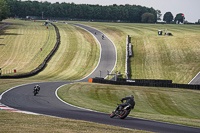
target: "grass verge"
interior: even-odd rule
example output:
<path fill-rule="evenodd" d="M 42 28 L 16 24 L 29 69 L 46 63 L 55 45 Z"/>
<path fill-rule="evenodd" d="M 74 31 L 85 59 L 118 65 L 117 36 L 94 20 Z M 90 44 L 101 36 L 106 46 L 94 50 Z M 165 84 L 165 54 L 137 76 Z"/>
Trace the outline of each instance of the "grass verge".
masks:
<path fill-rule="evenodd" d="M 84 132 L 91 133 L 103 133 L 101 132 L 109 133 L 113 132 L 118 133 L 151 133 L 145 131 L 126 129 L 122 128 L 113 126 L 100 124 L 89 122 L 82 121 L 78 120 L 74 120 L 61 118 L 58 118 L 46 116 L 30 115 L 19 113 L 10 112 L 4 111 L 0 111 L 1 116 L 5 116 L 0 119 L 0 126 L 1 130 L 0 132 L 18 132 L 22 133 L 33 132 L 52 133 L 58 132 L 63 133 L 86 133 Z"/>

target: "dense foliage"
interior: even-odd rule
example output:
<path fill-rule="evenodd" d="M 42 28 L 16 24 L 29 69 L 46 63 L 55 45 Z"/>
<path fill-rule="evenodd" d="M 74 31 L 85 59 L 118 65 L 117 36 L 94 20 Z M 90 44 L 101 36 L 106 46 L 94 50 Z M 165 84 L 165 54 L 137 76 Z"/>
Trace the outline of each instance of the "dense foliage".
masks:
<path fill-rule="evenodd" d="M 151 23 L 155 22 L 155 16 L 151 13 L 144 13 L 141 18 L 142 18 L 142 22 L 145 23 Z"/>
<path fill-rule="evenodd" d="M 174 18 L 171 12 L 166 12 L 164 15 L 163 20 L 167 22 L 168 23 L 170 23 Z"/>
<path fill-rule="evenodd" d="M 175 18 L 175 23 L 176 21 L 179 25 L 180 21 L 182 24 L 185 18 L 183 13 L 178 13 L 180 14 L 177 14 Z"/>
<path fill-rule="evenodd" d="M 0 0 L 0 21 L 2 21 L 2 20 L 7 18 L 10 13 L 10 12 L 9 8 L 7 4 L 4 0 Z"/>
<path fill-rule="evenodd" d="M 122 5 L 115 5 L 117 4 L 107 6 L 95 5 L 82 4 L 66 3 L 65 2 L 61 3 L 57 2 L 52 4 L 52 3 L 47 2 L 29 1 L 7 0 L 6 0 L 9 6 L 10 6 L 11 16 L 13 17 L 17 16 L 19 17 L 34 16 L 38 16 L 42 17 L 42 13 L 45 19 L 46 18 L 51 17 L 62 18 L 69 18 L 88 19 L 109 20 L 120 20 L 134 22 L 141 22 L 141 16 L 145 13 L 151 13 L 154 15 L 155 19 L 154 21 L 158 20 L 157 19 L 157 12 L 153 8 L 149 8 L 137 5 L 128 5 L 130 4 Z"/>

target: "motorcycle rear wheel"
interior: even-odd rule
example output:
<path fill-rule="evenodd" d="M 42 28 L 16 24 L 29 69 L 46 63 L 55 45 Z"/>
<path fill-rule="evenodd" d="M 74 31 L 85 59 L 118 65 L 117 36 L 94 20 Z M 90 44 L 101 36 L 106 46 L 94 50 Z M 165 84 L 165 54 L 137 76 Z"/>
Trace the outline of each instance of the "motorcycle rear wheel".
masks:
<path fill-rule="evenodd" d="M 124 112 L 118 116 L 120 117 L 118 118 L 122 119 L 126 118 L 130 112 L 130 110 L 124 110 Z"/>

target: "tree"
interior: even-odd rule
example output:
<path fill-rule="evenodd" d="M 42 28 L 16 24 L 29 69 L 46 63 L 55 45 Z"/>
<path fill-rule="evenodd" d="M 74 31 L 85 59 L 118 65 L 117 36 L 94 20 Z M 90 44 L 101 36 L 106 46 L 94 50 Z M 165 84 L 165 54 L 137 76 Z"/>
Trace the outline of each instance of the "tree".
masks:
<path fill-rule="evenodd" d="M 0 21 L 2 21 L 2 20 L 7 18 L 9 16 L 7 15 L 11 15 L 10 14 L 9 6 L 7 4 L 4 0 L 0 0 Z"/>
<path fill-rule="evenodd" d="M 123 5 L 119 5 L 119 6 L 115 4 L 107 6 L 94 5 L 84 4 L 66 3 L 65 2 L 61 3 L 57 2 L 52 4 L 46 1 L 45 2 L 41 2 L 28 0 L 3 0 L 7 2 L 10 7 L 11 16 L 13 17 L 17 16 L 19 17 L 34 16 L 38 16 L 38 17 L 43 15 L 45 18 L 48 17 L 62 18 L 63 17 L 68 18 L 87 19 L 91 19 L 112 20 L 120 20 L 134 22 L 141 23 L 141 18 L 142 14 L 147 13 L 152 13 L 155 18 L 155 22 L 157 19 L 157 12 L 153 8 L 149 8 L 137 5 L 127 5 L 129 4 Z M 1 3 L 0 6 L 2 5 Z"/>
<path fill-rule="evenodd" d="M 170 23 L 173 19 L 174 18 L 171 12 L 166 12 L 164 15 L 163 20 L 167 22 L 168 23 Z"/>
<path fill-rule="evenodd" d="M 141 22 L 146 23 L 154 23 L 155 21 L 155 17 L 153 13 L 145 13 L 140 17 L 142 18 Z"/>
<path fill-rule="evenodd" d="M 161 20 L 161 17 L 162 15 L 160 10 L 156 10 L 157 16 L 157 20 Z"/>
<path fill-rule="evenodd" d="M 180 21 L 182 24 L 184 21 L 185 17 L 183 13 L 178 13 L 180 14 L 177 14 L 175 18 L 175 22 L 178 22 L 179 25 Z"/>

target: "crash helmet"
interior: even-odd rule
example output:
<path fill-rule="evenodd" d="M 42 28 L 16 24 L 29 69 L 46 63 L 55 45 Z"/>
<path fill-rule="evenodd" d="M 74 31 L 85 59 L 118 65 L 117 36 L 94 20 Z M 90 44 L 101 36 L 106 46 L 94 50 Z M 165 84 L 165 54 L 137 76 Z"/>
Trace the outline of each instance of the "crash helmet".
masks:
<path fill-rule="evenodd" d="M 39 85 L 38 84 L 34 87 L 39 88 Z"/>
<path fill-rule="evenodd" d="M 133 97 L 135 96 L 131 95 L 128 97 L 135 98 Z"/>

